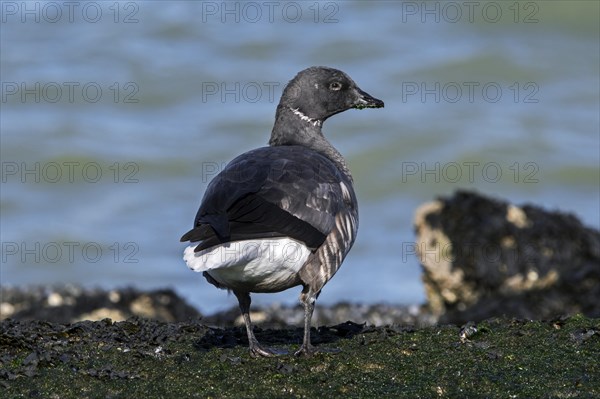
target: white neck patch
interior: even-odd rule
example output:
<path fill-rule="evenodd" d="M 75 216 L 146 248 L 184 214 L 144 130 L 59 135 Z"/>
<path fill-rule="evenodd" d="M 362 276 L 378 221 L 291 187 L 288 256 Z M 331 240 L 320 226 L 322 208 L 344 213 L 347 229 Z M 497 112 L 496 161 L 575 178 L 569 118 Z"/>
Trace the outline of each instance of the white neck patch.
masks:
<path fill-rule="evenodd" d="M 298 108 L 294 109 L 290 107 L 289 109 L 296 115 L 300 117 L 301 120 L 311 123 L 314 126 L 319 126 L 319 128 L 322 124 L 322 121 L 317 119 L 311 118 L 301 112 Z"/>

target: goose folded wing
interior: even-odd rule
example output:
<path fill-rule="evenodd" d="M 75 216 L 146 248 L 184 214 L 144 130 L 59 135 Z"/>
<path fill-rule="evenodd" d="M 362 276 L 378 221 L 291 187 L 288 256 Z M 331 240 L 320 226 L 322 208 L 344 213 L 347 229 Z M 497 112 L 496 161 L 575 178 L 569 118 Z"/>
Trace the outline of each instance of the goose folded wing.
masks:
<path fill-rule="evenodd" d="M 313 151 L 298 146 L 263 147 L 243 154 L 232 161 L 209 185 L 195 219 L 194 228 L 182 237 L 182 241 L 200 242 L 195 251 L 199 251 L 223 242 L 287 236 L 305 243 L 309 248 L 314 249 L 321 245 L 335 224 L 335 216 L 346 206 L 353 206 L 355 199 L 351 184 L 329 159 Z"/>

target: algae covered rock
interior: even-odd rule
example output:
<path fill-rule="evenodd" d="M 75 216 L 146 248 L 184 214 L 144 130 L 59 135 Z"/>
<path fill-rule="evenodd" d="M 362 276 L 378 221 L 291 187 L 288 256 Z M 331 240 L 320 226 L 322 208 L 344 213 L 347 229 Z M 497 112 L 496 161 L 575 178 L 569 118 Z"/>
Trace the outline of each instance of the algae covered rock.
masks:
<path fill-rule="evenodd" d="M 585 226 L 573 215 L 545 210 L 533 205 L 518 206 L 471 192 L 459 191 L 452 196 L 424 204 L 416 211 L 415 222 L 418 256 L 424 271 L 423 279 L 431 311 L 443 322 L 462 322 L 502 315 L 534 319 L 541 319 L 580 312 L 591 317 L 600 317 L 600 232 Z"/>
<path fill-rule="evenodd" d="M 145 291 L 130 287 L 110 290 L 98 289 L 88 289 L 75 285 L 69 284 L 58 286 L 0 287 L 0 320 L 8 318 L 19 320 L 41 320 L 58 323 L 70 323 L 85 320 L 101 320 L 107 318 L 117 321 L 122 321 L 135 316 L 168 322 L 184 321 L 192 318 L 200 318 L 201 314 L 171 289 L 161 289 Z"/>

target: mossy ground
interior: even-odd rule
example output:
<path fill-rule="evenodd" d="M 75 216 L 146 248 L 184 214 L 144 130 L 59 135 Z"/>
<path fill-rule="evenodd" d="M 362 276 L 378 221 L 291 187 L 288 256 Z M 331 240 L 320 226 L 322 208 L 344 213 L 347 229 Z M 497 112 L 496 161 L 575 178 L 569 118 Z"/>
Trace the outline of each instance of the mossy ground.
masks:
<path fill-rule="evenodd" d="M 553 397 L 600 397 L 600 320 L 577 316 L 546 322 L 494 319 L 479 323 L 466 340 L 457 326 L 436 326 L 419 329 L 403 327 L 365 327 L 351 323 L 315 330 L 313 342 L 320 347 L 341 349 L 340 353 L 321 353 L 311 358 L 297 358 L 292 355 L 254 359 L 247 352 L 244 332 L 241 328 L 221 329 L 208 328 L 199 322 L 179 323 L 163 323 L 142 319 L 113 323 L 107 320 L 63 325 L 40 322 L 2 321 L 0 337 L 0 396 L 4 398 L 172 398 L 267 398 L 290 397 L 324 398 L 453 397 Z M 257 336 L 264 344 L 294 352 L 301 338 L 301 329 L 257 330 Z"/>

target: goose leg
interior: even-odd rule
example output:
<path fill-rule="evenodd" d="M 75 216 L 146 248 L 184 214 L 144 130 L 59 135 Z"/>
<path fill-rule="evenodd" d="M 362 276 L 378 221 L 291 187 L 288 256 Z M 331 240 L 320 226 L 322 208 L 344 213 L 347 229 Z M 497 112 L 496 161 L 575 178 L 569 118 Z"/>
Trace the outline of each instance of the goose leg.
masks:
<path fill-rule="evenodd" d="M 316 351 L 315 347 L 311 343 L 310 337 L 311 321 L 314 310 L 316 298 L 318 294 L 313 293 L 311 289 L 304 289 L 301 295 L 300 299 L 304 306 L 304 329 L 303 342 L 301 346 L 297 352 L 295 352 L 295 356 L 309 356 L 313 355 Z"/>
<path fill-rule="evenodd" d="M 277 354 L 271 349 L 262 347 L 259 343 L 254 334 L 250 317 L 249 312 L 251 301 L 250 294 L 247 292 L 241 292 L 233 291 L 238 300 L 240 309 L 244 320 L 247 332 L 249 344 L 249 348 L 251 356 L 256 357 L 269 357 L 273 356 Z"/>
<path fill-rule="evenodd" d="M 305 287 L 300 297 L 300 299 L 304 306 L 304 329 L 303 342 L 299 350 L 294 354 L 297 356 L 306 356 L 310 357 L 316 353 L 339 353 L 341 350 L 337 348 L 325 348 L 321 347 L 317 348 L 312 345 L 310 336 L 311 322 L 316 300 L 320 292 L 315 293 L 310 289 Z"/>

